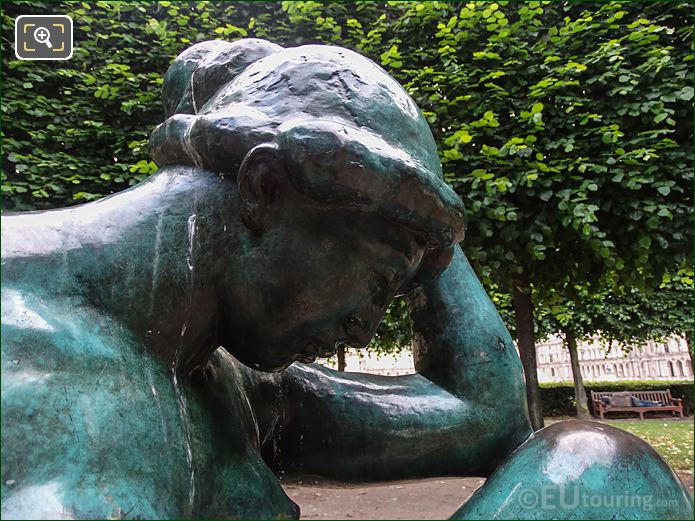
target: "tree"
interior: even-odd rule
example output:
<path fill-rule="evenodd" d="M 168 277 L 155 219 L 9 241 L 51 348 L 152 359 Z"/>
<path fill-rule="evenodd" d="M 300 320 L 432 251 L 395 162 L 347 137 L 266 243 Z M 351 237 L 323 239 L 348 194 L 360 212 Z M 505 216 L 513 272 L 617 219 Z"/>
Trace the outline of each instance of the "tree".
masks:
<path fill-rule="evenodd" d="M 695 326 L 693 312 L 694 301 L 693 294 L 693 272 L 691 268 L 681 270 L 673 274 L 666 274 L 660 287 L 652 291 L 641 291 L 636 288 L 630 288 L 621 295 L 608 295 L 599 312 L 593 311 L 597 316 L 596 327 L 603 331 L 607 343 L 616 343 L 626 350 L 643 345 L 650 340 L 658 341 L 674 335 L 683 335 L 688 345 L 688 350 L 692 367 L 693 363 L 693 331 Z"/>
<path fill-rule="evenodd" d="M 586 392 L 584 386 L 577 345 L 577 338 L 571 328 L 567 327 L 564 331 L 565 344 L 570 355 L 571 366 L 573 377 L 577 416 L 578 419 L 591 419 Z"/>
<path fill-rule="evenodd" d="M 603 333 L 598 329 L 598 324 L 605 315 L 606 311 L 604 306 L 607 300 L 605 293 L 600 294 L 590 286 L 578 286 L 567 280 L 564 285 L 552 289 L 540 299 L 543 304 L 538 310 L 539 321 L 544 323 L 546 331 L 561 332 L 570 357 L 570 363 L 574 387 L 577 419 L 587 419 L 591 417 L 584 385 L 577 342 Z M 622 322 L 623 329 L 629 329 L 630 325 Z M 606 332 L 611 335 L 611 330 Z"/>
<path fill-rule="evenodd" d="M 689 84 L 692 68 L 692 13 L 689 5 L 581 4 L 531 2 L 527 4 L 469 4 L 437 22 L 437 54 L 431 62 L 421 63 L 410 83 L 446 148 L 442 152 L 446 174 L 469 204 L 470 224 L 465 247 L 484 279 L 490 279 L 500 286 L 511 286 L 520 352 L 524 363 L 533 426 L 542 425 L 535 370 L 533 287 L 552 288 L 569 279 L 579 283 L 600 281 L 617 286 L 657 284 L 665 270 L 690 262 L 692 90 Z M 409 22 L 419 31 L 428 32 L 427 20 L 412 7 Z M 401 70 L 410 69 L 407 57 Z M 401 57 L 414 54 L 400 49 Z"/>
<path fill-rule="evenodd" d="M 578 418 L 589 418 L 589 412 L 579 362 L 577 341 L 597 337 L 608 351 L 616 345 L 627 352 L 644 345 L 650 340 L 659 341 L 674 335 L 684 335 L 688 344 L 692 365 L 693 297 L 693 286 L 692 269 L 684 269 L 675 274 L 666 276 L 658 289 L 621 288 L 615 289 L 607 285 L 579 286 L 568 281 L 537 298 L 542 304 L 538 310 L 538 318 L 545 332 L 562 332 L 570 355 Z"/>

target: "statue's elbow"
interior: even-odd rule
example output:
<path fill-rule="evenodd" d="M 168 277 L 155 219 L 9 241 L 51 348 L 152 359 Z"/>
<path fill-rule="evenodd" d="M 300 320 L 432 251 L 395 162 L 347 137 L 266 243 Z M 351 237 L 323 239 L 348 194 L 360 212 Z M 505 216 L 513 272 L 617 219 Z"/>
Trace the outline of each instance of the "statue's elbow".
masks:
<path fill-rule="evenodd" d="M 487 437 L 487 456 L 482 466 L 482 475 L 486 477 L 492 473 L 499 465 L 503 461 L 529 438 L 533 432 L 525 404 L 524 406 L 509 410 L 487 409 L 487 419 L 486 424 L 489 430 Z"/>

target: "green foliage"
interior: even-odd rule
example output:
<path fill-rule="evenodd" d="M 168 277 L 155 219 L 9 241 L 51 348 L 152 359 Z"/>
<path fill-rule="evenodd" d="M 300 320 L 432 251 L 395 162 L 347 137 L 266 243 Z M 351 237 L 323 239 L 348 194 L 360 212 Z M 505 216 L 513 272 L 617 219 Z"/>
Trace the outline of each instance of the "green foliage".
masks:
<path fill-rule="evenodd" d="M 159 96 L 163 73 L 175 56 L 193 43 L 213 38 L 263 37 L 282 44 L 331 43 L 355 49 L 378 62 L 403 84 L 424 112 L 438 142 L 446 177 L 466 201 L 469 224 L 465 246 L 474 266 L 508 320 L 510 282 L 522 273 L 529 277 L 542 304 L 549 288 L 555 288 L 557 301 L 573 303 L 574 294 L 557 293 L 566 286 L 597 287 L 636 288 L 658 285 L 665 275 L 687 268 L 692 280 L 692 40 L 692 9 L 690 3 L 574 2 L 359 2 L 355 3 L 291 2 L 73 2 L 2 4 L 2 191 L 5 210 L 43 209 L 95 199 L 130 186 L 151 174 L 156 168 L 147 155 L 147 134 L 164 118 Z M 75 21 L 75 53 L 69 62 L 19 62 L 12 55 L 13 19 L 18 14 L 69 13 Z M 410 333 L 402 300 L 392 306 L 373 346 L 377 350 L 407 345 Z M 539 321 L 539 335 L 552 326 L 552 321 Z"/>
<path fill-rule="evenodd" d="M 685 262 L 690 250 L 692 108 L 689 87 L 692 70 L 692 15 L 690 5 L 593 4 L 557 3 L 487 3 L 449 4 L 435 2 L 391 5 L 402 13 L 391 28 L 393 41 L 398 41 L 402 64 L 391 72 L 404 83 L 428 116 L 440 144 L 446 175 L 466 200 L 471 224 L 465 247 L 484 278 L 504 285 L 525 270 L 536 284 L 547 285 L 564 279 L 570 269 L 578 277 L 616 279 L 621 271 L 628 272 L 636 283 L 644 282 L 646 272 L 655 275 L 657 284 L 665 267 Z M 422 45 L 424 37 L 437 45 Z"/>
<path fill-rule="evenodd" d="M 552 288 L 540 299 L 542 305 L 537 307 L 537 318 L 544 336 L 557 332 L 570 331 L 577 339 L 586 339 L 600 332 L 600 341 L 606 348 L 615 343 L 626 351 L 645 344 L 650 340 L 659 340 L 675 334 L 685 334 L 691 351 L 693 347 L 692 333 L 695 326 L 693 312 L 693 282 L 688 269 L 682 269 L 672 275 L 666 274 L 660 287 L 653 290 L 645 290 L 629 286 L 622 288 L 591 286 L 579 286 Z"/>
<path fill-rule="evenodd" d="M 195 42 L 216 38 L 234 39 L 246 35 L 249 19 L 245 7 L 230 3 L 188 2 L 129 3 L 97 2 L 31 3 L 3 3 L 1 36 L 3 88 L 2 107 L 3 128 L 2 179 L 3 209 L 8 210 L 46 209 L 93 200 L 128 187 L 144 179 L 156 170 L 147 153 L 148 134 L 164 117 L 160 96 L 163 75 L 176 55 Z M 73 18 L 75 47 L 72 59 L 64 62 L 19 61 L 14 58 L 13 46 L 14 17 L 20 14 L 68 14 Z"/>
<path fill-rule="evenodd" d="M 683 399 L 684 414 L 693 415 L 693 381 L 677 381 L 637 380 L 638 381 L 585 382 L 585 388 L 588 400 L 591 408 L 591 391 L 608 391 L 612 392 L 625 391 L 642 391 L 670 389 L 672 397 Z M 576 416 L 576 408 L 574 392 L 574 387 L 572 383 L 545 383 L 540 385 L 544 416 Z"/>
<path fill-rule="evenodd" d="M 412 340 L 412 331 L 409 318 L 407 303 L 403 297 L 400 297 L 391 302 L 383 321 L 378 328 L 373 339 L 368 346 L 368 350 L 378 355 L 393 352 L 398 352 L 409 347 Z"/>

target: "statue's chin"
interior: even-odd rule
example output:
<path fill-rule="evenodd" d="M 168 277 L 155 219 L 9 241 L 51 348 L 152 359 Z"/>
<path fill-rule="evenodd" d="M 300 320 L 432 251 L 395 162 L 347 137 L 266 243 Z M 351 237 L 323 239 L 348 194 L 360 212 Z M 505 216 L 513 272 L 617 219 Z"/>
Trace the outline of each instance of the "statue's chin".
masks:
<path fill-rule="evenodd" d="M 259 356 L 260 352 L 250 352 L 242 349 L 238 349 L 225 347 L 223 348 L 241 363 L 246 366 L 254 370 L 265 372 L 278 372 L 282 371 L 291 365 L 295 361 L 300 359 L 294 357 L 290 359 L 281 359 L 273 360 L 268 357 Z"/>

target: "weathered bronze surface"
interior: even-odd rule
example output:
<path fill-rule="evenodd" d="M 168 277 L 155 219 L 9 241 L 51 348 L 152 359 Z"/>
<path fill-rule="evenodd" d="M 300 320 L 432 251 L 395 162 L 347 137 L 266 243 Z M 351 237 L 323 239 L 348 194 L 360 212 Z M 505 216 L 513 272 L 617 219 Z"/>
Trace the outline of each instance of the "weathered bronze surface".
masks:
<path fill-rule="evenodd" d="M 390 76 L 366 58 L 340 47 L 308 46 L 288 49 L 260 40 L 200 43 L 181 54 L 166 74 L 163 96 L 168 119 L 151 134 L 151 153 L 161 168 L 150 180 L 100 201 L 61 210 L 4 215 L 2 226 L 2 518 L 297 518 L 300 510 L 283 492 L 270 467 L 346 479 L 375 480 L 449 474 L 490 476 L 488 483 L 456 513 L 458 517 L 529 518 L 612 517 L 619 518 L 692 517 L 692 500 L 661 458 L 645 443 L 621 431 L 593 423 L 567 422 L 530 435 L 521 365 L 511 338 L 457 243 L 464 237 L 463 203 L 443 181 L 434 139 L 414 102 Z M 309 362 L 332 353 L 340 342 L 363 346 L 370 340 L 391 298 L 407 291 L 415 335 L 416 375 L 395 378 L 338 373 Z M 602 506 L 593 510 L 528 508 L 521 494 L 567 483 L 588 494 L 630 491 L 664 501 L 658 510 Z"/>

